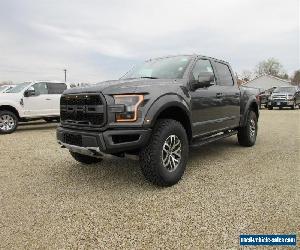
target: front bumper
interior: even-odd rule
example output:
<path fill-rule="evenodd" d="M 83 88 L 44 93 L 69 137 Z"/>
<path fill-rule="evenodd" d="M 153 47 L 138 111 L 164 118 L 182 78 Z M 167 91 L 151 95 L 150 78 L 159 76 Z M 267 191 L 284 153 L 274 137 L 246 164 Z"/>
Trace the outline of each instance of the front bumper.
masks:
<path fill-rule="evenodd" d="M 294 101 L 292 100 L 272 100 L 268 102 L 268 104 L 269 106 L 278 107 L 292 106 L 294 103 Z"/>
<path fill-rule="evenodd" d="M 67 148 L 72 151 L 77 152 L 88 155 L 111 154 L 133 151 L 138 149 L 146 145 L 150 137 L 151 133 L 151 129 L 131 129 L 109 130 L 102 132 L 89 132 L 72 129 L 64 128 L 60 126 L 57 129 L 57 139 L 59 144 Z"/>

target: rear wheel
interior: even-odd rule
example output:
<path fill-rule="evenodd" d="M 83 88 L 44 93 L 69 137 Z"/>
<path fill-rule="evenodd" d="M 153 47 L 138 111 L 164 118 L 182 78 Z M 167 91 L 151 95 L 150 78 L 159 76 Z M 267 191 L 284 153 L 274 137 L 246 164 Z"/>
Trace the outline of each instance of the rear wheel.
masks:
<path fill-rule="evenodd" d="M 13 112 L 7 111 L 0 111 L 0 134 L 8 134 L 12 133 L 17 129 L 18 123 L 18 118 Z"/>
<path fill-rule="evenodd" d="M 246 124 L 244 127 L 240 127 L 238 133 L 238 141 L 240 145 L 249 147 L 254 145 L 256 141 L 257 132 L 258 128 L 257 123 L 257 117 L 255 112 L 251 110 L 250 110 L 247 116 L 247 119 Z"/>
<path fill-rule="evenodd" d="M 101 162 L 104 159 L 100 158 L 97 158 L 86 155 L 85 155 L 78 153 L 70 151 L 71 156 L 77 161 L 81 163 L 88 164 L 92 164 Z"/>
<path fill-rule="evenodd" d="M 154 184 L 161 186 L 171 186 L 175 184 L 180 180 L 184 173 L 187 163 L 189 146 L 186 132 L 180 122 L 169 119 L 161 119 L 156 122 L 150 141 L 146 147 L 141 150 L 140 157 L 141 169 L 146 179 Z"/>

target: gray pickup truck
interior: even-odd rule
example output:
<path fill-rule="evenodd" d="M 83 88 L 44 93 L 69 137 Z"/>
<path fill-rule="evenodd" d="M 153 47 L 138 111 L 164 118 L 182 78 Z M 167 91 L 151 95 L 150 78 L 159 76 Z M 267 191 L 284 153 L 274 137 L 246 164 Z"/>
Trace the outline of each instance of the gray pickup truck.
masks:
<path fill-rule="evenodd" d="M 243 146 L 253 146 L 256 140 L 259 112 L 257 96 L 250 88 L 239 88 L 230 65 L 224 61 L 209 57 L 194 55 L 181 55 L 152 59 L 147 61 L 131 70 L 119 80 L 108 81 L 85 88 L 78 88 L 66 90 L 61 98 L 60 105 L 61 122 L 57 130 L 57 139 L 62 148 L 67 148 L 75 160 L 85 164 L 90 164 L 100 162 L 108 155 L 120 156 L 133 155 L 139 156 L 141 169 L 146 179 L 157 185 L 164 186 L 170 186 L 175 184 L 182 178 L 188 160 L 189 150 L 220 139 L 237 134 L 239 144 Z"/>
<path fill-rule="evenodd" d="M 268 101 L 268 109 L 271 110 L 275 107 L 279 107 L 280 110 L 284 107 L 291 107 L 289 108 L 294 109 L 298 106 L 300 109 L 300 92 L 297 86 L 290 86 L 288 87 L 279 87 L 274 90 L 270 97 Z"/>

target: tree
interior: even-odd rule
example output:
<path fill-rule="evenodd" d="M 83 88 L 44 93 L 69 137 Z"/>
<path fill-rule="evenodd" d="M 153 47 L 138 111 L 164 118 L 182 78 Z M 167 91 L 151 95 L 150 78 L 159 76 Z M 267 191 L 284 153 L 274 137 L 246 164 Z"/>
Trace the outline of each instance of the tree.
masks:
<path fill-rule="evenodd" d="M 259 75 L 266 74 L 282 78 L 283 78 L 284 75 L 286 78 L 286 74 L 281 63 L 276 59 L 274 58 L 269 58 L 269 59 L 259 62 L 257 66 L 256 67 L 256 73 Z"/>
<path fill-rule="evenodd" d="M 252 72 L 249 70 L 243 70 L 240 76 L 239 77 L 240 79 L 246 82 L 253 79 L 253 72 Z"/>
<path fill-rule="evenodd" d="M 300 70 L 297 70 L 297 72 L 296 70 L 292 79 L 292 84 L 294 85 L 298 85 L 299 87 L 300 83 Z"/>
<path fill-rule="evenodd" d="M 3 85 L 12 85 L 13 83 L 13 82 L 9 80 L 7 81 L 2 81 L 0 82 L 0 86 Z"/>

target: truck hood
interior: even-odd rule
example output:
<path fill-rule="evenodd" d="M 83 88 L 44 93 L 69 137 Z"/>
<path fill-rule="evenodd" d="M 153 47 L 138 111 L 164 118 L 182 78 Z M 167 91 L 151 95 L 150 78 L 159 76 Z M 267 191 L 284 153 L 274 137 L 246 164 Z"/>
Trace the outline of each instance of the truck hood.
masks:
<path fill-rule="evenodd" d="M 22 94 L 18 93 L 0 93 L 0 104 L 5 101 L 13 101 L 17 100 L 18 101 L 22 98 Z"/>
<path fill-rule="evenodd" d="M 63 94 L 70 94 L 100 92 L 104 94 L 118 94 L 133 93 L 137 93 L 148 92 L 150 89 L 153 90 L 153 88 L 159 88 L 161 93 L 165 92 L 164 91 L 164 86 L 168 85 L 168 88 L 165 88 L 168 93 L 173 88 L 169 86 L 173 86 L 176 88 L 183 83 L 183 79 L 126 79 L 122 80 L 117 80 L 101 82 L 92 86 L 87 87 L 83 88 L 74 88 L 66 90 Z"/>

